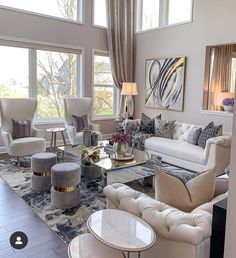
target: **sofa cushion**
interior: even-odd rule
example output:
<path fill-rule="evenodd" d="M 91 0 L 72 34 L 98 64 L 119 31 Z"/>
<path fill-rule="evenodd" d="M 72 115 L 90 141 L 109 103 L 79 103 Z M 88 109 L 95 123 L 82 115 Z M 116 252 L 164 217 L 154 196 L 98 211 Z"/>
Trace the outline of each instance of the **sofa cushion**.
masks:
<path fill-rule="evenodd" d="M 194 125 L 185 123 L 175 122 L 174 130 L 173 135 L 173 139 L 182 141 L 186 141 L 190 131 L 193 126 L 194 128 Z"/>
<path fill-rule="evenodd" d="M 151 137 L 145 140 L 145 149 L 159 153 L 161 156 L 161 153 L 166 154 L 170 156 L 184 160 L 187 160 L 192 162 L 201 164 L 205 164 L 204 155 L 204 149 L 203 149 L 199 146 L 190 144 L 182 141 L 175 140 L 159 137 Z"/>
<path fill-rule="evenodd" d="M 198 141 L 198 139 L 202 131 L 202 128 L 192 127 L 192 129 L 190 131 L 186 141 L 188 141 L 186 142 L 194 145 L 197 145 Z"/>
<path fill-rule="evenodd" d="M 154 118 L 153 119 L 146 115 L 147 114 L 142 113 L 141 118 L 141 132 L 145 134 L 154 134 L 155 129 L 154 127 L 156 117 L 157 119 L 161 119 L 161 114 L 157 116 Z"/>
<path fill-rule="evenodd" d="M 198 139 L 198 145 L 202 147 L 203 148 L 207 147 L 206 146 L 206 144 L 207 140 L 216 136 L 218 136 L 219 133 L 222 132 L 222 125 L 216 126 L 215 127 L 213 122 L 212 122 L 208 124 L 202 131 Z"/>
<path fill-rule="evenodd" d="M 155 120 L 155 136 L 166 138 L 174 139 L 173 138 L 173 134 L 175 125 L 175 121 L 167 121 L 161 120 L 156 117 Z"/>
<path fill-rule="evenodd" d="M 215 189 L 215 170 L 210 170 L 206 172 L 198 174 L 199 175 L 191 179 L 184 184 L 182 180 L 171 174 L 166 172 L 164 169 L 159 168 L 156 170 L 155 183 L 156 195 L 156 199 L 161 202 L 165 203 L 171 206 L 186 212 L 190 212 L 191 211 L 200 205 L 205 203 L 211 201 L 214 195 Z"/>
<path fill-rule="evenodd" d="M 31 135 L 31 120 L 29 119 L 23 121 L 12 119 L 12 126 L 13 130 L 12 137 L 14 139 L 26 137 L 30 137 Z"/>

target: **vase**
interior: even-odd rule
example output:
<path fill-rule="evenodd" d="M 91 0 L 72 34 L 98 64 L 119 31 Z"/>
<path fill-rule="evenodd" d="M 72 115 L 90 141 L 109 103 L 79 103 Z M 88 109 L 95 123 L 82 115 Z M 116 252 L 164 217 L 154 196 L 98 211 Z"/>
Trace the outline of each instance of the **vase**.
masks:
<path fill-rule="evenodd" d="M 128 143 L 122 142 L 117 142 L 113 144 L 113 149 L 115 153 L 119 156 L 121 156 L 128 151 L 129 145 L 128 147 Z"/>
<path fill-rule="evenodd" d="M 225 105 L 223 106 L 225 111 L 229 112 L 233 112 L 234 107 L 232 106 L 227 106 Z"/>

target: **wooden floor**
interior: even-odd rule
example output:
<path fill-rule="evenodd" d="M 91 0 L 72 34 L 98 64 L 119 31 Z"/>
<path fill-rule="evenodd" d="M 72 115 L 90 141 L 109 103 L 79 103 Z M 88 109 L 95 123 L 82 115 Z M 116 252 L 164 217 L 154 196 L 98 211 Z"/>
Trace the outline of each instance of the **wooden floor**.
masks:
<path fill-rule="evenodd" d="M 65 243 L 42 221 L 25 202 L 23 199 L 21 199 L 0 177 L 0 258 L 57 258 L 64 258 L 68 257 L 67 252 L 67 247 Z M 28 244 L 24 249 L 20 250 L 13 249 L 9 242 L 10 235 L 16 231 L 23 231 L 28 237 Z"/>

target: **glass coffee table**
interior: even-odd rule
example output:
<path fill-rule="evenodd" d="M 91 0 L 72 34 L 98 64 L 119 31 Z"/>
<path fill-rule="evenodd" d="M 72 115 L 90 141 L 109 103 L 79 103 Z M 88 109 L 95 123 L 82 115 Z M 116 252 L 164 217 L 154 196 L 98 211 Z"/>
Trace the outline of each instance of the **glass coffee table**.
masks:
<path fill-rule="evenodd" d="M 108 209 L 104 210 L 101 210 L 94 213 L 88 218 L 87 223 L 88 228 L 92 235 L 102 243 L 108 246 L 117 250 L 120 250 L 125 258 L 129 258 L 131 253 L 137 253 L 137 257 L 140 258 L 142 252 L 151 248 L 154 244 L 156 239 L 156 235 L 153 229 L 144 221 L 140 218 L 130 213 L 124 211 L 112 209 Z"/>
<path fill-rule="evenodd" d="M 161 164 L 161 160 L 160 157 L 151 155 L 144 151 L 139 150 L 135 149 L 130 149 L 130 151 L 134 156 L 133 160 L 122 161 L 114 159 L 113 154 L 112 147 L 108 145 L 109 141 L 99 141 L 98 145 L 101 149 L 103 153 L 101 159 L 97 162 L 90 165 L 102 168 L 102 177 L 96 180 L 100 186 L 104 187 L 111 184 L 116 183 L 126 183 L 154 176 L 154 171 L 146 167 L 141 166 L 149 162 Z M 66 146 L 62 146 L 57 148 L 63 152 L 61 153 L 68 153 L 78 157 L 78 162 L 80 162 L 81 151 L 78 146 L 74 147 L 70 145 Z"/>

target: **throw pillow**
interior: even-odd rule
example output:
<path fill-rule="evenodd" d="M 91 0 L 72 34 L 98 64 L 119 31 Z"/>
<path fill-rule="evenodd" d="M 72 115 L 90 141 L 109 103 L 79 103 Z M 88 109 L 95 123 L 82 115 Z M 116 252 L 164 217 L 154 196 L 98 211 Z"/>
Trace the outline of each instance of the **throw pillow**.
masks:
<path fill-rule="evenodd" d="M 154 134 L 154 130 L 155 118 L 160 119 L 161 119 L 161 114 L 157 116 L 154 118 L 153 119 L 146 115 L 147 114 L 142 113 L 141 120 L 141 132 L 145 134 Z"/>
<path fill-rule="evenodd" d="M 166 138 L 173 139 L 173 133 L 175 125 L 175 121 L 166 121 L 158 119 L 155 119 L 155 136 L 160 137 Z"/>
<path fill-rule="evenodd" d="M 75 128 L 77 133 L 78 132 L 82 132 L 85 128 L 88 128 L 88 120 L 87 115 L 84 115 L 80 117 L 78 116 L 72 115 L 72 124 Z"/>
<path fill-rule="evenodd" d="M 165 170 L 160 168 L 156 171 L 155 180 L 155 187 L 156 191 L 155 194 L 155 198 L 159 201 L 186 212 L 190 212 L 191 211 L 200 205 L 205 203 L 211 201 L 214 195 L 215 189 L 215 179 L 216 175 L 214 170 L 210 170 L 203 173 L 199 173 L 194 177 L 189 180 L 185 183 L 179 178 L 164 171 Z"/>
<path fill-rule="evenodd" d="M 218 136 L 219 134 L 222 130 L 222 125 L 215 126 L 213 122 L 212 122 L 208 124 L 202 131 L 198 139 L 198 145 L 202 147 L 203 148 L 207 147 L 206 146 L 206 143 L 208 139 Z"/>
<path fill-rule="evenodd" d="M 31 120 L 29 119 L 23 121 L 12 119 L 12 126 L 13 130 L 12 137 L 14 139 L 26 137 L 30 137 L 31 135 Z"/>
<path fill-rule="evenodd" d="M 194 145 L 197 145 L 198 141 L 198 139 L 202 131 L 202 128 L 193 127 L 190 131 L 186 141 L 188 141 L 186 142 Z"/>

